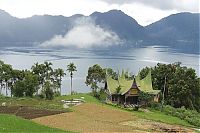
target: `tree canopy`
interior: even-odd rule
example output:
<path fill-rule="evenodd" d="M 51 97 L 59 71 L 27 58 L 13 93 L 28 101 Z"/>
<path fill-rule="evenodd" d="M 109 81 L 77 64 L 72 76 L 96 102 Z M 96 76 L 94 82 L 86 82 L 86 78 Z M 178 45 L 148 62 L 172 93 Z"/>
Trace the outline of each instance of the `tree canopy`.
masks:
<path fill-rule="evenodd" d="M 161 90 L 163 93 L 163 90 L 165 82 L 165 76 L 166 78 L 166 89 L 164 93 L 165 100 L 165 104 L 168 104 L 174 107 L 181 107 L 183 106 L 190 109 L 195 109 L 199 111 L 200 111 L 200 89 L 199 80 L 196 74 L 194 69 L 181 66 L 181 63 L 177 62 L 179 63 L 167 64 L 162 64 L 158 63 L 156 67 L 151 68 L 147 67 L 141 70 L 140 75 L 142 79 L 145 75 L 146 75 L 150 68 L 152 72 L 153 88 Z"/>

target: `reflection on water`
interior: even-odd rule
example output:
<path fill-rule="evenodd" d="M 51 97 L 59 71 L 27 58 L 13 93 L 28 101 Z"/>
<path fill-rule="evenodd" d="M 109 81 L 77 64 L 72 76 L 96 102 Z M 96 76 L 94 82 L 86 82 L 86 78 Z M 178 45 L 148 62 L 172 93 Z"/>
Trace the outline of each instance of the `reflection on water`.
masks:
<path fill-rule="evenodd" d="M 154 66 L 158 63 L 165 63 L 182 62 L 182 65 L 194 68 L 199 76 L 199 64 L 200 58 L 199 54 L 186 54 L 167 47 L 149 46 L 150 47 L 134 48 L 126 50 L 87 50 L 65 49 L 52 49 L 30 48 L 16 48 L 12 47 L 6 48 L 0 48 L 0 60 L 2 60 L 6 63 L 12 64 L 14 68 L 19 69 L 30 69 L 33 64 L 37 62 L 42 63 L 45 61 L 51 61 L 55 68 L 59 67 L 66 70 L 67 64 L 74 62 L 77 67 L 77 71 L 74 75 L 74 90 L 80 92 L 87 92 L 91 89 L 84 84 L 87 71 L 89 66 L 91 66 L 95 64 L 99 64 L 104 67 L 110 67 L 116 70 L 127 69 L 134 74 L 135 74 L 145 66 Z M 69 93 L 70 87 L 70 80 L 67 76 L 63 79 L 62 94 Z"/>

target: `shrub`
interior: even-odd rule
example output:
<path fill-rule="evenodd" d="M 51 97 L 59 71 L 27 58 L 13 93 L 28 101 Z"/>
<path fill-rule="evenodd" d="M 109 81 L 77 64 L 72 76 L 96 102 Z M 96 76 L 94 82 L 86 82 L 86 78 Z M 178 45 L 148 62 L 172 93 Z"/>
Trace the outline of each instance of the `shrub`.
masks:
<path fill-rule="evenodd" d="M 103 89 L 101 89 L 99 93 L 99 100 L 102 101 L 106 101 L 106 99 L 107 95 Z"/>
<path fill-rule="evenodd" d="M 149 102 L 149 107 L 156 110 L 160 110 L 161 106 L 161 104 L 157 102 L 151 102 L 150 104 Z"/>
<path fill-rule="evenodd" d="M 44 90 L 45 98 L 48 100 L 52 100 L 54 97 L 54 93 L 52 87 L 54 86 L 48 81 L 46 81 L 44 85 Z"/>
<path fill-rule="evenodd" d="M 61 95 L 59 91 L 55 91 L 54 94 L 55 97 L 61 96 Z"/>
<path fill-rule="evenodd" d="M 179 118 L 186 121 L 192 125 L 199 127 L 200 127 L 200 113 L 196 112 L 198 111 L 192 110 L 188 110 L 184 108 L 186 107 L 176 108 L 172 107 L 168 105 L 166 106 L 165 106 L 163 110 L 165 114 L 166 113 L 167 115 L 171 115 Z"/>

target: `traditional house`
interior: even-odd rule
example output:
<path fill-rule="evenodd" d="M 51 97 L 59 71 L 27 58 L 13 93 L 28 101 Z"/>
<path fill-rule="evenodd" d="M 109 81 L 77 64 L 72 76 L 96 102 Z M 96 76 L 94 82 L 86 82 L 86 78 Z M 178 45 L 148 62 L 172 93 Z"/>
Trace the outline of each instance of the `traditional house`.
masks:
<path fill-rule="evenodd" d="M 160 90 L 153 90 L 152 85 L 151 72 L 150 70 L 146 77 L 141 80 L 140 81 L 139 74 L 132 80 L 127 80 L 125 77 L 125 75 L 123 71 L 121 76 L 118 76 L 118 79 L 116 80 L 112 78 L 112 77 L 108 75 L 106 78 L 105 88 L 108 96 L 107 97 L 107 101 L 112 101 L 110 102 L 127 105 L 133 104 L 132 105 L 138 104 L 138 100 L 139 92 L 141 91 L 149 94 L 152 95 L 152 100 L 156 102 L 158 102 Z"/>

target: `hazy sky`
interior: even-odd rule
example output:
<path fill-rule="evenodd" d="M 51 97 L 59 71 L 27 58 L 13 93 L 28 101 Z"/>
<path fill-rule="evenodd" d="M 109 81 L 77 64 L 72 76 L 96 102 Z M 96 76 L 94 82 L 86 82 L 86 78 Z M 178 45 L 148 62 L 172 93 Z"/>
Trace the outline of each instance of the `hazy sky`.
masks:
<path fill-rule="evenodd" d="M 138 21 L 139 24 L 143 25 L 147 25 L 160 19 L 174 13 L 183 12 L 199 12 L 199 0 L 0 0 L 0 9 L 2 9 L 8 12 L 12 15 L 21 18 L 29 17 L 33 15 L 44 15 L 42 14 L 59 15 L 70 16 L 74 14 L 80 14 L 89 15 L 95 11 L 104 12 L 108 11 L 112 9 L 116 9 L 121 10 Z"/>

